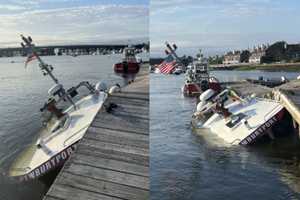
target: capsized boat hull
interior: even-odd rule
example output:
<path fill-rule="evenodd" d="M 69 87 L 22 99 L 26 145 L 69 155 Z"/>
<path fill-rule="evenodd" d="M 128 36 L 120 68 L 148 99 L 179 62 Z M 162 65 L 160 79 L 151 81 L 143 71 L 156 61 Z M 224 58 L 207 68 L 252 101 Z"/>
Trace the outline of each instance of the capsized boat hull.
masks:
<path fill-rule="evenodd" d="M 14 160 L 9 170 L 8 175 L 13 178 L 22 181 L 32 180 L 40 177 L 55 169 L 61 167 L 74 151 L 78 142 L 84 135 L 93 120 L 101 107 L 107 95 L 104 93 L 100 92 L 100 94 L 92 94 L 87 96 L 76 102 L 76 110 L 71 106 L 63 113 L 66 113 L 66 118 L 57 120 L 52 118 L 48 123 L 46 127 L 41 130 L 39 134 L 39 138 L 35 141 Z M 64 125 L 57 129 L 57 127 L 60 123 L 64 119 Z"/>
<path fill-rule="evenodd" d="M 209 129 L 209 131 L 225 141 L 227 143 L 233 145 L 247 145 L 255 143 L 260 138 L 264 135 L 272 133 L 272 127 L 279 123 L 282 119 L 285 112 L 285 108 L 277 102 L 272 101 L 264 99 L 252 99 L 245 105 L 239 102 L 234 102 L 225 107 L 232 113 L 231 120 L 226 121 L 220 114 L 215 113 L 210 116 L 205 122 L 194 119 L 192 121 L 192 125 L 195 130 L 200 134 L 203 129 Z M 246 125 L 245 120 L 247 123 Z"/>

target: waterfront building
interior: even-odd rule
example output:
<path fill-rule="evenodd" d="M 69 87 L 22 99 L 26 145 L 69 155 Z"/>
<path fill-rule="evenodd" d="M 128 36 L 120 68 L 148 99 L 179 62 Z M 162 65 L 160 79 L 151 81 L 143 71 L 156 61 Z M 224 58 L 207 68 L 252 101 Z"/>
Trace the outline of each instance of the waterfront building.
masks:
<path fill-rule="evenodd" d="M 225 65 L 234 64 L 239 64 L 240 62 L 241 51 L 231 51 L 227 53 L 224 56 L 223 64 Z"/>
<path fill-rule="evenodd" d="M 257 47 L 254 47 L 252 51 L 250 52 L 249 63 L 256 64 L 257 64 L 261 63 L 261 59 L 264 55 L 265 57 L 266 51 L 267 47 L 268 49 L 267 45 L 261 45 Z"/>

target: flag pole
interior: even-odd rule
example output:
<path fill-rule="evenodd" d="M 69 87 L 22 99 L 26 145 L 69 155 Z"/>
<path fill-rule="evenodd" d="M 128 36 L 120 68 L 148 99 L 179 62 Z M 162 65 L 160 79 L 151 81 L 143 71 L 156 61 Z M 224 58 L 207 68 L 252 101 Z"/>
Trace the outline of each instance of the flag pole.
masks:
<path fill-rule="evenodd" d="M 24 42 L 25 43 L 21 43 L 21 44 L 24 49 L 27 48 L 31 51 L 33 55 L 37 58 L 39 62 L 39 66 L 42 71 L 43 71 L 44 75 L 49 75 L 54 82 L 61 85 L 61 95 L 62 97 L 67 99 L 74 107 L 75 110 L 76 108 L 76 106 L 69 94 L 66 92 L 62 84 L 59 83 L 58 79 L 54 76 L 52 72 L 53 68 L 52 66 L 45 63 L 40 57 L 37 53 L 34 44 L 32 43 L 32 39 L 30 36 L 27 38 L 22 35 L 21 36 L 21 37 Z"/>

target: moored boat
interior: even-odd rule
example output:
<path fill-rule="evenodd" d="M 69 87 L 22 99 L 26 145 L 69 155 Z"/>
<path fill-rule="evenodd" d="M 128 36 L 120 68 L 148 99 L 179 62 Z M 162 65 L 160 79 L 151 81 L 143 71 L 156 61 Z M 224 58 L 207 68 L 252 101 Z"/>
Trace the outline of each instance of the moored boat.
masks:
<path fill-rule="evenodd" d="M 49 75 L 54 82 L 54 86 L 50 88 L 48 92 L 49 96 L 48 100 L 40 110 L 43 114 L 48 116 L 43 122 L 43 127 L 38 133 L 37 139 L 14 160 L 10 167 L 8 174 L 11 177 L 20 180 L 29 180 L 38 178 L 47 174 L 51 171 L 55 170 L 62 166 L 75 149 L 78 142 L 82 138 L 107 96 L 105 84 L 99 82 L 95 85 L 93 85 L 88 82 L 84 81 L 73 87 L 67 90 L 64 89 L 64 87 L 52 73 L 53 67 L 43 62 L 37 53 L 30 37 L 26 38 L 22 36 L 23 41 L 22 45 L 28 53 L 30 58 L 34 58 L 38 60 L 40 68 L 44 75 Z M 81 95 L 79 94 L 79 88 L 86 88 L 89 94 Z"/>
<path fill-rule="evenodd" d="M 199 60 L 194 62 L 186 72 L 186 77 L 185 82 L 182 88 L 182 92 L 185 96 L 192 97 L 199 96 L 200 94 L 208 89 L 212 89 L 216 91 L 216 92 L 220 92 L 221 90 L 221 86 L 218 80 L 210 75 L 208 71 L 208 64 Z"/>
<path fill-rule="evenodd" d="M 114 64 L 114 72 L 117 74 L 123 75 L 132 74 L 136 74 L 139 72 L 141 60 L 137 60 L 135 53 L 135 49 L 130 47 L 126 47 L 124 50 L 123 55 L 124 56 L 121 62 Z"/>
<path fill-rule="evenodd" d="M 200 101 L 197 106 L 197 110 L 194 114 L 192 121 L 192 125 L 196 132 L 200 134 L 203 130 L 208 129 L 212 133 L 223 139 L 227 143 L 233 145 L 239 144 L 244 145 L 253 144 L 261 138 L 266 136 L 272 139 L 281 134 L 276 132 L 276 126 L 280 125 L 287 113 L 281 104 L 273 100 L 251 97 L 244 99 L 240 98 L 232 91 L 226 89 L 217 95 L 212 90 L 208 90 L 200 96 Z"/>

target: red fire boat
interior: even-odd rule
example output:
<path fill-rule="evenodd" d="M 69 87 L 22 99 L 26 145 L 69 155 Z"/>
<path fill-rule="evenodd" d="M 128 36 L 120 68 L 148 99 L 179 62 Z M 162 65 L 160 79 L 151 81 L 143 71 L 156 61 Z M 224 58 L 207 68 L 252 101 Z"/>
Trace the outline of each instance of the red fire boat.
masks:
<path fill-rule="evenodd" d="M 137 60 L 135 56 L 135 49 L 133 48 L 128 47 L 124 49 L 124 56 L 123 61 L 114 65 L 114 71 L 116 74 L 125 75 L 133 75 L 138 73 L 140 68 L 140 64 Z"/>
<path fill-rule="evenodd" d="M 186 71 L 186 78 L 184 86 L 182 87 L 182 91 L 184 95 L 185 96 L 192 97 L 199 96 L 200 94 L 208 89 L 212 89 L 218 93 L 221 91 L 221 86 L 219 82 L 216 78 L 212 77 L 209 76 L 207 63 L 203 63 L 203 62 L 198 61 L 194 63 L 193 63 L 191 67 Z"/>

